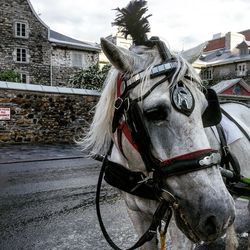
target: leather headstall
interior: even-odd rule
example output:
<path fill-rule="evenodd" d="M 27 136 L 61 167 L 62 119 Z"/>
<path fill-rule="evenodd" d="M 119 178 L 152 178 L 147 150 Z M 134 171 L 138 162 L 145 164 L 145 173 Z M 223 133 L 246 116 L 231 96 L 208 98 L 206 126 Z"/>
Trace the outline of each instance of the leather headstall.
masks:
<path fill-rule="evenodd" d="M 148 173 L 154 173 L 151 179 L 147 177 L 141 172 L 136 172 L 126 169 L 122 166 L 116 163 L 108 162 L 105 175 L 105 180 L 110 184 L 129 193 L 145 198 L 154 199 L 158 199 L 162 184 L 163 177 L 183 174 L 205 168 L 211 167 L 220 163 L 221 158 L 219 153 L 211 149 L 205 149 L 179 156 L 163 161 L 155 157 L 152 152 L 152 143 L 144 121 L 145 119 L 138 103 L 145 99 L 156 87 L 170 79 L 176 70 L 177 66 L 177 62 L 172 59 L 156 66 L 151 71 L 150 77 L 153 78 L 160 76 L 165 76 L 153 85 L 143 96 L 133 99 L 130 96 L 130 91 L 142 82 L 143 75 L 143 71 L 130 77 L 126 75 L 119 75 L 117 81 L 117 98 L 115 104 L 115 110 L 112 125 L 112 131 L 117 133 L 118 147 L 126 159 L 126 156 L 123 151 L 122 142 L 122 137 L 124 134 L 131 144 L 139 153 L 144 163 Z M 192 113 L 195 104 L 193 96 L 190 90 L 180 81 L 170 92 L 170 97 L 174 108 L 178 111 L 188 116 Z M 220 122 L 221 118 L 219 103 L 216 93 L 211 89 L 207 89 L 205 94 L 208 101 L 208 105 L 202 117 L 204 126 L 209 126 L 214 125 Z M 123 186 L 122 181 L 122 178 L 125 183 Z M 215 117 L 215 120 L 210 117 Z"/>

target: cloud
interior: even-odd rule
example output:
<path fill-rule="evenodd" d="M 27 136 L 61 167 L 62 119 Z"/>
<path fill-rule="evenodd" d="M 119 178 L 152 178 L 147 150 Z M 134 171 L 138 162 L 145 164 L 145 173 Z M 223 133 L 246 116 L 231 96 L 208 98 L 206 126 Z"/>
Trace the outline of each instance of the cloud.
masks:
<path fill-rule="evenodd" d="M 198 44 L 211 39 L 213 34 L 221 32 L 225 33 L 229 31 L 241 31 L 250 28 L 248 14 L 250 10 L 250 1 L 246 0 L 194 0 L 190 1 L 182 0 L 148 0 L 149 13 L 154 14 L 149 20 L 151 24 L 151 34 L 165 38 L 173 49 L 178 50 L 187 49 Z M 130 0 L 121 0 L 117 1 L 111 0 L 84 0 L 71 0 L 73 1 L 63 0 L 54 1 L 48 0 L 31 0 L 35 10 L 41 13 L 41 18 L 50 28 L 62 33 L 81 40 L 99 42 L 99 37 L 110 35 L 112 30 L 111 23 L 115 17 L 116 12 L 111 10 L 117 7 L 123 7 L 127 5 Z"/>

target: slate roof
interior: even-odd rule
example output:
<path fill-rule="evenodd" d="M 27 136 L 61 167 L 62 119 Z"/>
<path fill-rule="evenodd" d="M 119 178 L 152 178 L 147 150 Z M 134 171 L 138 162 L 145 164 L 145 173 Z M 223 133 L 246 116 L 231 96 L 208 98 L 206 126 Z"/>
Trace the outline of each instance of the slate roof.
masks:
<path fill-rule="evenodd" d="M 100 52 L 101 50 L 100 45 L 96 44 L 98 43 L 85 42 L 78 40 L 62 34 L 58 32 L 51 30 L 50 29 L 50 34 L 49 41 L 53 43 L 57 46 L 65 47 L 79 50 L 83 50 Z"/>
<path fill-rule="evenodd" d="M 241 78 L 235 78 L 237 79 L 224 80 L 211 87 L 211 88 L 215 90 L 217 94 L 221 94 L 222 93 L 227 89 L 228 89 L 238 83 L 239 84 L 249 92 L 250 92 L 250 86 Z"/>
<path fill-rule="evenodd" d="M 226 51 L 225 49 L 219 49 L 208 54 L 204 54 L 193 64 L 198 66 L 198 65 L 206 67 L 212 65 L 210 66 L 218 65 L 229 64 L 229 63 L 245 61 L 248 60 L 249 62 L 250 58 L 250 55 L 241 55 L 237 56 L 233 55 L 230 51 Z"/>
<path fill-rule="evenodd" d="M 209 40 L 207 45 L 205 49 L 204 48 L 204 52 L 207 52 L 215 50 L 222 48 L 226 47 L 225 46 L 225 36 L 223 36 L 223 37 L 215 39 Z M 245 39 L 250 41 L 250 29 L 243 31 L 237 33 L 239 33 L 245 36 Z"/>

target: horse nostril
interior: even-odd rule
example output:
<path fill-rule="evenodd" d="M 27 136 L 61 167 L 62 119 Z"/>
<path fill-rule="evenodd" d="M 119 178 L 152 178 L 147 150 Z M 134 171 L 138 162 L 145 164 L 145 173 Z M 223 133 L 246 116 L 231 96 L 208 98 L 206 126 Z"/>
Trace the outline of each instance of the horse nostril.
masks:
<path fill-rule="evenodd" d="M 210 216 L 208 217 L 204 220 L 203 227 L 201 230 L 208 236 L 210 236 L 217 235 L 218 229 L 219 231 L 219 226 L 218 224 L 215 216 Z"/>

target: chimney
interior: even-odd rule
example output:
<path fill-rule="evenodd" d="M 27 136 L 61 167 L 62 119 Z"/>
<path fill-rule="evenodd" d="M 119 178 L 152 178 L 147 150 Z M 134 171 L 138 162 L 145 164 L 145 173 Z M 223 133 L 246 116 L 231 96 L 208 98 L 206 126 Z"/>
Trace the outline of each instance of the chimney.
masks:
<path fill-rule="evenodd" d="M 228 32 L 227 34 L 226 32 L 225 39 L 225 46 L 226 50 L 233 51 L 234 48 L 243 41 L 245 40 L 245 36 L 241 34 L 234 32 Z"/>

